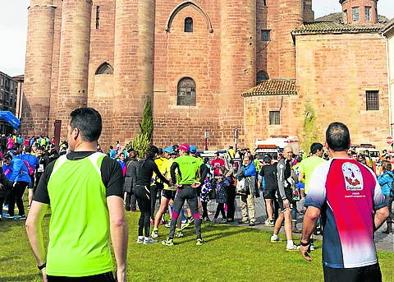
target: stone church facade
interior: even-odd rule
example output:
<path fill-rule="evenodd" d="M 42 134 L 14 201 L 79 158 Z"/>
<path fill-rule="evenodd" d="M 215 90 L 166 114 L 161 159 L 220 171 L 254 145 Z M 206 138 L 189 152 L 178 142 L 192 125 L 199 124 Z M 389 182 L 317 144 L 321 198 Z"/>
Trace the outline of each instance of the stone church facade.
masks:
<path fill-rule="evenodd" d="M 170 0 L 30 0 L 25 76 L 25 97 L 22 124 L 22 132 L 28 135 L 53 134 L 55 120 L 62 120 L 62 136 L 65 136 L 69 113 L 75 108 L 88 105 L 100 111 L 104 121 L 102 143 L 108 145 L 118 140 L 123 144 L 138 133 L 144 105 L 148 98 L 153 98 L 154 126 L 154 144 L 163 145 L 185 142 L 203 145 L 205 132 L 209 132 L 209 148 L 220 148 L 232 144 L 237 131 L 239 145 L 253 147 L 255 139 L 281 135 L 293 135 L 302 139 L 323 137 L 321 132 L 330 121 L 340 120 L 349 124 L 356 142 L 380 144 L 389 133 L 386 44 L 380 32 L 383 25 L 377 22 L 376 0 L 341 0 L 344 12 L 342 21 L 315 22 L 311 0 L 198 0 L 192 1 Z M 305 130 L 305 123 L 309 124 L 314 130 Z"/>

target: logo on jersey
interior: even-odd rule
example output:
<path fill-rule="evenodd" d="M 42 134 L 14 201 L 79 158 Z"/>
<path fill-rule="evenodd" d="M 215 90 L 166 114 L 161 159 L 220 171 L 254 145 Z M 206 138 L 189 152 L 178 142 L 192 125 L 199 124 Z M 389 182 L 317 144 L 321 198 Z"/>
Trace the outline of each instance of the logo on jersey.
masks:
<path fill-rule="evenodd" d="M 363 181 L 362 174 L 358 166 L 352 163 L 348 162 L 347 162 L 342 165 L 342 169 L 346 187 L 346 190 L 351 191 L 358 191 L 363 189 Z"/>

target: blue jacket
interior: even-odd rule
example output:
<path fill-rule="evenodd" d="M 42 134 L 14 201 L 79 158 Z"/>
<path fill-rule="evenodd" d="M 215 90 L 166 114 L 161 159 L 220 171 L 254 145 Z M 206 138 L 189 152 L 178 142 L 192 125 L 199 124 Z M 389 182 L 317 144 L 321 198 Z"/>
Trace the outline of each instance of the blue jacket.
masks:
<path fill-rule="evenodd" d="M 242 168 L 243 172 L 243 175 L 246 177 L 256 176 L 256 168 L 252 161 L 250 164 L 245 167 Z"/>
<path fill-rule="evenodd" d="M 18 158 L 14 158 L 13 160 L 12 158 L 10 165 L 11 173 L 8 177 L 8 179 L 12 182 L 25 182 L 30 183 L 31 179 L 28 173 L 28 170 L 26 166 L 22 160 Z"/>
<path fill-rule="evenodd" d="M 18 158 L 22 159 L 23 161 L 27 161 L 34 170 L 36 170 L 38 166 L 38 158 L 32 154 L 26 153 L 18 156 Z"/>
<path fill-rule="evenodd" d="M 386 171 L 378 177 L 378 181 L 381 187 L 382 191 L 382 192 L 386 197 L 389 196 L 390 196 L 391 186 L 392 188 L 392 183 L 394 180 L 394 173 L 390 171 Z"/>

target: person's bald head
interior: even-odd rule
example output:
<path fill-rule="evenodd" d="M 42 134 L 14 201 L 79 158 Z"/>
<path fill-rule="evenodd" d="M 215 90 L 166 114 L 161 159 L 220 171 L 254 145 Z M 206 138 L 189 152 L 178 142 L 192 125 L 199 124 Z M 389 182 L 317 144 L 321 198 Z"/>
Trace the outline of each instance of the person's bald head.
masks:
<path fill-rule="evenodd" d="M 291 160 L 293 157 L 293 148 L 289 145 L 288 145 L 284 147 L 284 149 L 283 153 L 284 157 L 288 160 Z"/>

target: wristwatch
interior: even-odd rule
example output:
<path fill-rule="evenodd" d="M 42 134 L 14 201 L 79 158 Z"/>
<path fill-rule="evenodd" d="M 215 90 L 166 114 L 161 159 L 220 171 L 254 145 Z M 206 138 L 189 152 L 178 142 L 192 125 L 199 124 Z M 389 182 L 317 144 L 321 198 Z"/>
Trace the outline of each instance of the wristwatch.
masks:
<path fill-rule="evenodd" d="M 306 243 L 302 241 L 300 241 L 300 245 L 304 247 L 306 247 L 310 245 L 310 241 L 309 239 Z"/>
<path fill-rule="evenodd" d="M 39 270 L 41 270 L 45 268 L 46 266 L 46 262 L 41 265 L 39 265 L 37 266 Z"/>

